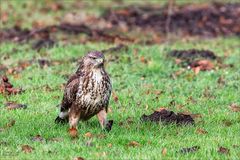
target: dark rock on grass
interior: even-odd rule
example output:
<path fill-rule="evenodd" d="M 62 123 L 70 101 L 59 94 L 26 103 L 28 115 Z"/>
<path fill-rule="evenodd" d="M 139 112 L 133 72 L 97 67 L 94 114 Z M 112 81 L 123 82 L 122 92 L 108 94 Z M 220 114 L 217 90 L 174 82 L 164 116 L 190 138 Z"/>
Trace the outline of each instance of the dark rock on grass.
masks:
<path fill-rule="evenodd" d="M 181 113 L 176 114 L 172 111 L 169 111 L 164 109 L 160 111 L 156 111 L 150 115 L 142 115 L 141 119 L 144 123 L 146 121 L 155 122 L 172 123 L 174 123 L 183 125 L 190 124 L 194 124 L 194 120 L 193 119 L 190 115 L 186 115 Z"/>

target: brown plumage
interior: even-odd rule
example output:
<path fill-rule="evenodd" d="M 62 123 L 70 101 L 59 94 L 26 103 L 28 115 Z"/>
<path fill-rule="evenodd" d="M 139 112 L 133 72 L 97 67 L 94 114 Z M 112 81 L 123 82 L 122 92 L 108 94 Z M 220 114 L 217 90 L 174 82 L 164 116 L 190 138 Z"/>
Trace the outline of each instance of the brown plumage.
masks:
<path fill-rule="evenodd" d="M 79 120 L 89 120 L 92 116 L 97 115 L 102 128 L 106 128 L 108 123 L 106 118 L 107 114 L 108 106 L 112 88 L 111 82 L 109 77 L 107 73 L 104 68 L 104 55 L 100 52 L 96 51 L 92 51 L 82 58 L 79 67 L 75 73 L 69 79 L 66 85 L 62 102 L 60 106 L 60 115 L 56 118 L 55 122 L 59 123 L 66 121 L 68 117 L 69 119 L 70 128 L 76 129 Z"/>

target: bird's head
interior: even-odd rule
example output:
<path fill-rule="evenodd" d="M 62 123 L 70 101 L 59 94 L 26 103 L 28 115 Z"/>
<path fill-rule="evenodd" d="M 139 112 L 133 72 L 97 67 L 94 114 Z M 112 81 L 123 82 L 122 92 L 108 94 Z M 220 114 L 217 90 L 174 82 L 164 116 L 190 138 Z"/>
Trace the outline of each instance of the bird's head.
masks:
<path fill-rule="evenodd" d="M 91 68 L 102 68 L 104 65 L 105 58 L 103 54 L 101 52 L 97 51 L 92 51 L 90 52 L 85 56 L 83 60 L 84 66 Z"/>

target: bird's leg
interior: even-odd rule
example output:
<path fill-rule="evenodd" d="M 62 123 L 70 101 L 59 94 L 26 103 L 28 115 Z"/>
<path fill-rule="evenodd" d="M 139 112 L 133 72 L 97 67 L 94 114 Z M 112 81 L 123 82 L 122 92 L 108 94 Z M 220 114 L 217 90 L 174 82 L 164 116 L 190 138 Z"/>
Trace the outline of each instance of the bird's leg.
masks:
<path fill-rule="evenodd" d="M 69 123 L 70 127 L 69 132 L 70 136 L 74 138 L 77 137 L 78 132 L 77 131 L 77 125 L 79 121 L 80 116 L 80 112 L 79 110 L 75 110 L 75 109 L 73 106 L 70 110 L 69 117 Z"/>
<path fill-rule="evenodd" d="M 105 128 L 107 121 L 107 111 L 106 113 L 105 109 L 104 109 L 100 111 L 97 115 L 99 122 L 103 130 Z"/>
<path fill-rule="evenodd" d="M 107 113 L 105 109 L 104 109 L 100 111 L 97 115 L 99 122 L 103 130 L 110 131 L 112 126 L 113 122 L 112 120 L 108 121 L 107 118 Z"/>

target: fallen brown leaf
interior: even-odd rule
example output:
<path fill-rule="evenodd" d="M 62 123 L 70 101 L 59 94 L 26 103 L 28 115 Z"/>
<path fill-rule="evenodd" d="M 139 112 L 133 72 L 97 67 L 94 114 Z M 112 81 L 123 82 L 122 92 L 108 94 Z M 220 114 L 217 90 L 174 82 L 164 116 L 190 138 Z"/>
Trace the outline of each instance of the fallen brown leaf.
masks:
<path fill-rule="evenodd" d="M 224 120 L 222 121 L 224 125 L 228 127 L 232 125 L 233 123 L 229 120 Z"/>
<path fill-rule="evenodd" d="M 179 64 L 182 63 L 182 60 L 178 58 L 175 59 L 175 64 Z"/>
<path fill-rule="evenodd" d="M 21 109 L 26 109 L 27 107 L 27 105 L 23 104 L 19 104 L 15 102 L 7 102 L 5 105 L 8 110 Z"/>
<path fill-rule="evenodd" d="M 137 147 L 141 145 L 139 143 L 135 141 L 132 141 L 128 143 L 128 146 L 133 147 Z"/>
<path fill-rule="evenodd" d="M 76 128 L 70 128 L 68 132 L 69 132 L 69 135 L 73 138 L 77 138 L 78 137 L 78 133 Z"/>
<path fill-rule="evenodd" d="M 90 138 L 94 137 L 93 136 L 91 132 L 87 132 L 86 134 L 85 132 L 85 137 Z"/>
<path fill-rule="evenodd" d="M 118 102 L 119 98 L 118 100 L 118 97 L 114 91 L 112 94 L 112 95 L 114 102 Z"/>
<path fill-rule="evenodd" d="M 4 24 L 5 23 L 8 21 L 9 15 L 7 12 L 2 12 L 1 16 L 1 20 Z"/>
<path fill-rule="evenodd" d="M 238 105 L 234 103 L 229 106 L 229 107 L 231 111 L 236 112 L 240 112 L 240 106 L 238 106 Z"/>
<path fill-rule="evenodd" d="M 160 95 L 164 92 L 161 90 L 155 90 L 154 93 L 156 95 Z"/>
<path fill-rule="evenodd" d="M 170 75 L 173 77 L 171 78 L 175 79 L 182 74 L 185 70 L 183 69 L 176 71 Z"/>
<path fill-rule="evenodd" d="M 198 75 L 199 71 L 208 71 L 213 69 L 214 68 L 214 64 L 209 60 L 200 60 L 196 61 L 191 64 L 191 67 L 196 75 L 197 73 Z"/>
<path fill-rule="evenodd" d="M 11 120 L 6 124 L 6 128 L 8 128 L 14 126 L 16 121 L 15 120 Z"/>
<path fill-rule="evenodd" d="M 143 56 L 141 56 L 140 59 L 141 62 L 145 64 L 149 63 L 148 62 L 147 59 Z"/>
<path fill-rule="evenodd" d="M 16 74 L 21 72 L 31 65 L 33 63 L 30 61 L 22 61 L 18 62 L 17 66 L 16 66 L 12 68 L 8 68 L 8 69 L 7 73 L 10 74 Z"/>
<path fill-rule="evenodd" d="M 0 128 L 0 132 L 2 132 L 6 129 L 11 127 L 14 126 L 16 121 L 14 120 L 9 120 L 9 122 L 2 128 Z"/>
<path fill-rule="evenodd" d="M 84 158 L 80 157 L 76 157 L 72 160 L 86 160 Z"/>
<path fill-rule="evenodd" d="M 219 83 L 217 84 L 224 85 L 225 85 L 226 81 L 223 76 L 220 76 L 217 81 Z"/>
<path fill-rule="evenodd" d="M 165 156 L 166 156 L 167 152 L 167 150 L 168 149 L 164 148 L 162 150 L 162 155 Z"/>
<path fill-rule="evenodd" d="M 25 153 L 31 153 L 34 149 L 34 148 L 28 145 L 22 145 L 22 151 Z"/>
<path fill-rule="evenodd" d="M 225 154 L 229 154 L 230 152 L 231 151 L 227 148 L 220 146 L 218 150 L 218 153 Z"/>
<path fill-rule="evenodd" d="M 197 61 L 197 63 L 201 68 L 202 71 L 206 71 L 211 70 L 214 68 L 214 64 L 209 60 L 201 60 Z"/>
<path fill-rule="evenodd" d="M 38 141 L 41 142 L 45 140 L 43 139 L 45 138 L 41 137 L 41 135 L 37 135 L 31 138 L 33 139 L 30 140 L 34 141 Z"/>
<path fill-rule="evenodd" d="M 22 92 L 23 91 L 22 89 L 14 88 L 13 89 L 13 85 L 9 82 L 9 80 L 7 76 L 2 76 L 0 86 L 0 93 L 4 94 L 5 93 L 9 95 L 12 94 L 17 94 Z"/>
<path fill-rule="evenodd" d="M 209 133 L 205 130 L 201 128 L 198 128 L 196 131 L 197 134 L 206 134 Z"/>
<path fill-rule="evenodd" d="M 200 66 L 196 67 L 193 67 L 192 69 L 193 71 L 196 75 L 200 72 L 201 68 Z"/>

